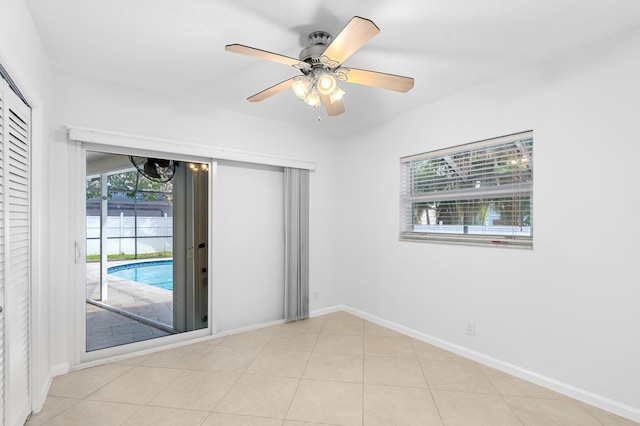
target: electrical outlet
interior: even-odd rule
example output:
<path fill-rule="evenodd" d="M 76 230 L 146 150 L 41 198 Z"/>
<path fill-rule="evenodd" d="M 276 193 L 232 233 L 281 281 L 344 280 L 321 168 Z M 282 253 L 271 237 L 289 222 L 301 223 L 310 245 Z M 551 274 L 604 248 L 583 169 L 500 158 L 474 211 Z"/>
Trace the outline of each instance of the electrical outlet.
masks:
<path fill-rule="evenodd" d="M 319 292 L 314 292 L 313 295 L 313 301 L 319 301 Z"/>
<path fill-rule="evenodd" d="M 474 336 L 475 334 L 475 323 L 473 322 L 467 321 L 466 324 L 466 331 L 465 329 L 466 334 L 470 336 Z"/>

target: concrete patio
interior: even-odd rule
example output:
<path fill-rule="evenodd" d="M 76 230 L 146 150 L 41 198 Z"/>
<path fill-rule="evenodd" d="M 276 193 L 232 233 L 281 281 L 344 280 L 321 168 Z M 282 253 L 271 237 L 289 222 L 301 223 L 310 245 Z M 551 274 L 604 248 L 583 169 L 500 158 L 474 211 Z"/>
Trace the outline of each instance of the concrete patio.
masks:
<path fill-rule="evenodd" d="M 133 281 L 122 279 L 109 275 L 107 296 L 107 300 L 100 300 L 100 262 L 87 263 L 86 298 L 92 300 L 96 300 L 107 306 L 109 309 L 86 302 L 86 350 L 91 351 L 169 335 L 171 333 L 161 327 L 150 325 L 154 322 L 159 323 L 170 329 L 173 323 L 173 292 Z M 114 261 L 109 263 L 109 267 L 131 263 L 133 261 Z M 122 311 L 134 315 L 128 316 L 113 311 Z M 135 320 L 135 316 L 141 317 L 152 321 Z"/>

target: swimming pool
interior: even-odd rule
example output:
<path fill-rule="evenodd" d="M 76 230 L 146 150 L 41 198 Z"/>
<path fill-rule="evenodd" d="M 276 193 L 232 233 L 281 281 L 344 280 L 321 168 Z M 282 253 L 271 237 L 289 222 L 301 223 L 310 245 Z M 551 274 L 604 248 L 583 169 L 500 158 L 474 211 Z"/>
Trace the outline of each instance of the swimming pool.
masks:
<path fill-rule="evenodd" d="M 142 283 L 156 287 L 172 291 L 173 289 L 173 260 L 162 260 L 160 261 L 153 261 L 134 263 L 109 267 L 107 273 L 114 276 L 128 280 Z"/>

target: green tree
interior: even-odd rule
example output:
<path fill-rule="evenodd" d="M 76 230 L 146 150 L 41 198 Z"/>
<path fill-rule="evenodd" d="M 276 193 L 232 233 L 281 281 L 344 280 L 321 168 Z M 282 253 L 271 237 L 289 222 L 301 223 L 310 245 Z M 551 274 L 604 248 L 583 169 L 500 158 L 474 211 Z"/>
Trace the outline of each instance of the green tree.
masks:
<path fill-rule="evenodd" d="M 134 199 L 138 196 L 143 199 L 150 201 L 154 201 L 162 197 L 172 206 L 172 182 L 159 182 L 151 180 L 147 178 L 135 170 L 122 172 L 113 174 L 107 176 L 107 193 L 109 198 L 112 198 L 114 193 L 122 193 L 128 198 Z M 87 178 L 87 200 L 100 197 L 101 191 L 101 176 Z"/>

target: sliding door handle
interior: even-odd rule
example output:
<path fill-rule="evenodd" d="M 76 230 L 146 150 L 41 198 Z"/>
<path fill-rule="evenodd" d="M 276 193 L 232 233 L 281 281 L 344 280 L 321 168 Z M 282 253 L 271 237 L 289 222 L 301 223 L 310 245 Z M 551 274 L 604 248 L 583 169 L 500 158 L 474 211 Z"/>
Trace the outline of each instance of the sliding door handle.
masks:
<path fill-rule="evenodd" d="M 77 241 L 74 241 L 74 245 L 75 253 L 74 263 L 77 264 L 81 256 L 81 250 L 79 245 Z"/>

